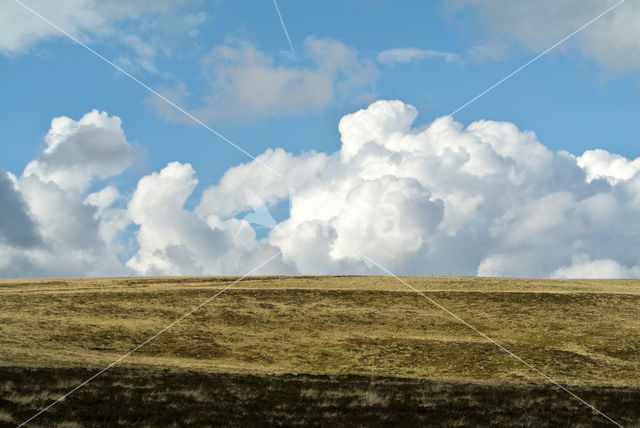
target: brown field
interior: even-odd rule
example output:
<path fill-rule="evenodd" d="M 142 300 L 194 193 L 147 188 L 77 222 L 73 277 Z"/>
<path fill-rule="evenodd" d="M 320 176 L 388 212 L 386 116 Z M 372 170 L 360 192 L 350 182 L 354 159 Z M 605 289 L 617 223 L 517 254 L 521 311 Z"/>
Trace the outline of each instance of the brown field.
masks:
<path fill-rule="evenodd" d="M 412 424 L 459 425 L 606 425 L 606 420 L 395 279 L 387 277 L 254 277 L 243 280 L 36 420 L 32 424 L 78 426 L 116 424 L 198 426 L 208 420 L 215 425 L 278 424 L 361 425 Z M 2 280 L 0 288 L 0 424 L 16 425 L 235 280 L 221 277 L 173 278 L 162 277 L 54 280 Z M 444 277 L 404 277 L 406 281 L 580 396 L 590 397 L 594 405 L 625 426 L 640 425 L 640 280 L 538 280 Z M 181 388 L 179 378 L 189 380 Z"/>

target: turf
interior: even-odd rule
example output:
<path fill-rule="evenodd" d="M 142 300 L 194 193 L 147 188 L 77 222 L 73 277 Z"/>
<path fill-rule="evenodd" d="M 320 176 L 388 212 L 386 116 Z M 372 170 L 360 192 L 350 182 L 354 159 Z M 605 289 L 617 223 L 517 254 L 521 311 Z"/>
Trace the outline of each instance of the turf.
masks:
<path fill-rule="evenodd" d="M 374 419 L 383 423 L 426 423 L 428 414 L 424 409 L 437 409 L 443 415 L 437 424 L 489 424 L 496 421 L 518 425 L 540 425 L 546 421 L 597 425 L 608 422 L 568 395 L 529 368 L 394 278 L 384 277 L 252 277 L 242 281 L 124 360 L 111 376 L 152 377 L 159 387 L 151 389 L 169 394 L 175 381 L 157 374 L 181 372 L 209 385 L 215 379 L 240 383 L 237 390 L 247 395 L 254 387 L 268 405 L 253 413 L 245 411 L 247 418 L 290 424 L 307 419 L 282 419 L 284 413 L 296 414 L 301 399 L 322 421 L 369 425 Z M 534 280 L 448 277 L 406 277 L 406 281 L 555 380 L 591 395 L 629 425 L 640 421 L 637 391 L 640 384 L 640 280 Z M 70 378 L 80 381 L 82 370 L 104 367 L 232 282 L 235 278 L 127 278 L 0 281 L 0 365 L 0 376 L 10 377 L 24 370 L 23 396 L 15 402 L 5 397 L 13 391 L 4 384 L 0 420 L 14 422 L 58 395 L 66 388 L 53 388 L 60 383 L 73 388 Z M 60 403 L 59 420 L 87 425 L 93 406 L 90 393 L 64 418 L 67 403 Z M 103 388 L 112 401 L 122 395 L 135 402 L 138 389 L 111 390 L 107 376 L 90 388 Z M 362 378 L 377 384 L 367 408 L 350 392 L 354 384 L 366 395 Z M 120 415 L 123 421 L 155 424 L 129 409 Z M 269 388 L 291 390 L 286 397 L 269 392 Z M 427 393 L 435 385 L 447 392 L 443 395 Z M 180 425 L 186 420 L 179 411 L 173 421 Z M 371 420 L 355 418 L 358 413 L 373 415 Z M 255 386 L 243 392 L 243 385 L 256 381 Z M 230 424 L 243 424 L 241 419 L 227 419 Z M 222 399 L 223 413 L 232 405 Z M 322 407 L 328 396 L 337 399 Z M 186 407 L 199 405 L 189 398 Z M 153 406 L 160 406 L 154 391 Z M 324 397 L 317 388 L 331 392 Z M 479 407 L 489 412 L 482 417 Z"/>

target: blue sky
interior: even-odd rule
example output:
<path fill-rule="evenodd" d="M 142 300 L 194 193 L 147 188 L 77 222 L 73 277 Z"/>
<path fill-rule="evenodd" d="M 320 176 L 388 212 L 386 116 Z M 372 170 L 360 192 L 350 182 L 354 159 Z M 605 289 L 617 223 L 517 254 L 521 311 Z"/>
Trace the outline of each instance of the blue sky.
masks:
<path fill-rule="evenodd" d="M 94 108 L 107 111 L 124 119 L 127 136 L 146 150 L 146 164 L 140 165 L 142 172 L 157 169 L 172 159 L 195 163 L 202 182 L 215 182 L 228 167 L 249 159 L 196 125 L 169 123 L 157 115 L 147 101 L 149 93 L 82 48 L 63 37 L 52 37 L 33 46 L 27 51 L 0 56 L 2 95 L 1 112 L 5 120 L 2 128 L 0 154 L 4 168 L 18 174 L 43 145 L 42 140 L 52 117 L 64 115 L 76 118 Z M 470 19 L 445 12 L 441 3 L 409 1 L 401 5 L 390 1 L 364 1 L 300 2 L 281 0 L 280 7 L 295 49 L 299 51 L 306 36 L 336 39 L 374 61 L 378 52 L 399 47 L 411 47 L 455 53 L 465 59 L 462 65 L 436 60 L 421 61 L 409 64 L 379 65 L 380 78 L 375 83 L 375 99 L 398 99 L 416 106 L 420 112 L 419 122 L 427 122 L 449 113 L 534 56 L 537 51 L 517 45 L 498 60 L 474 61 L 467 53 L 482 43 L 473 30 L 468 29 Z M 632 158 L 640 155 L 636 142 L 640 134 L 638 123 L 638 73 L 609 71 L 573 52 L 550 54 L 458 114 L 455 118 L 465 123 L 481 118 L 516 122 L 520 128 L 535 131 L 546 146 L 578 154 L 599 146 Z M 248 40 L 286 66 L 288 46 L 272 2 L 256 1 L 195 3 L 189 9 L 195 14 L 205 12 L 206 20 L 198 26 L 199 36 L 172 42 L 175 52 L 157 62 L 158 74 L 132 69 L 133 74 L 154 88 L 172 87 L 178 80 L 187 83 L 191 92 L 204 90 L 201 61 L 203 56 L 227 37 L 239 37 Z M 308 150 L 333 151 L 339 147 L 337 123 L 342 115 L 366 106 L 367 102 L 343 100 L 303 114 L 256 120 L 208 120 L 209 124 L 252 153 L 258 154 L 268 147 L 282 147 L 295 152 Z M 98 38 L 91 46 L 112 60 L 131 53 L 127 46 Z"/>
<path fill-rule="evenodd" d="M 136 6 L 121 7 L 118 3 L 83 1 L 56 9 L 36 0 L 24 2 L 148 85 L 157 90 L 257 157 L 269 148 L 281 148 L 296 156 L 309 151 L 331 154 L 342 148 L 337 125 L 343 116 L 364 109 L 377 100 L 399 100 L 418 109 L 414 126 L 425 126 L 452 111 L 611 5 L 613 1 L 588 1 L 575 8 L 570 2 L 540 2 L 537 10 L 521 10 L 497 1 L 375 1 L 278 1 L 297 59 L 292 56 L 272 0 L 230 1 L 141 2 Z M 52 118 L 64 116 L 77 120 L 94 109 L 119 117 L 131 151 L 130 165 L 121 172 L 91 182 L 86 193 L 112 185 L 125 197 L 116 204 L 125 208 L 140 179 L 175 161 L 193 166 L 200 184 L 188 195 L 186 208 L 192 210 L 200 204 L 203 190 L 216 185 L 228 169 L 253 160 L 167 106 L 142 87 L 9 0 L 3 4 L 6 34 L 0 37 L 0 116 L 0 167 L 20 178 L 26 165 L 43 151 Z M 566 150 L 578 157 L 588 150 L 601 149 L 631 160 L 640 156 L 637 141 L 640 136 L 637 32 L 619 34 L 609 29 L 623 13 L 633 17 L 637 6 L 624 4 L 454 116 L 464 126 L 478 120 L 506 121 L 535 132 L 540 143 L 553 151 Z M 293 89 L 286 96 L 258 83 L 256 91 L 234 80 L 240 70 L 250 70 L 254 79 L 284 79 Z M 119 239 L 128 246 L 117 258 L 124 261 L 141 246 L 135 240 L 136 224 L 129 224 Z M 383 51 L 413 48 L 414 58 L 406 62 L 383 60 Z M 287 200 L 274 198 L 270 205 L 278 222 L 288 217 Z M 538 32 L 528 32 L 527 25 L 538 25 Z"/>

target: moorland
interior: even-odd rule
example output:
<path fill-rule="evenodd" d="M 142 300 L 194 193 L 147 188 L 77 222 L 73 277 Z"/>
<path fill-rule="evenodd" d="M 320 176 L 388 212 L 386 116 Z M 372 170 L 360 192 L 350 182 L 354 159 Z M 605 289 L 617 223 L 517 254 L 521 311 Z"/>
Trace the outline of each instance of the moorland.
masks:
<path fill-rule="evenodd" d="M 247 277 L 38 417 L 29 426 L 98 426 L 125 424 L 153 426 L 248 425 L 415 425 L 608 426 L 612 423 L 393 277 L 328 276 L 306 277 Z M 237 279 L 230 277 L 144 277 L 132 278 L 0 280 L 0 426 L 16 426 Z M 640 280 L 556 280 L 454 277 L 402 277 L 407 282 L 624 426 L 640 426 Z"/>

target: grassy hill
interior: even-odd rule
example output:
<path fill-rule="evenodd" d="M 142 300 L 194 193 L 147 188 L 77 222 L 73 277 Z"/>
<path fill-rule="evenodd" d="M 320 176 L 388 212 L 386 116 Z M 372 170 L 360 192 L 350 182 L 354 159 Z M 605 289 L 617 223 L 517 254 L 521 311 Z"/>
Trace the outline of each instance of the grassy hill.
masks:
<path fill-rule="evenodd" d="M 209 421 L 236 426 L 258 421 L 271 424 L 323 423 L 356 424 L 398 423 L 543 425 L 558 422 L 606 426 L 606 420 L 397 280 L 387 277 L 248 277 L 123 361 L 120 365 L 34 421 L 33 425 L 61 423 L 86 425 L 122 422 L 153 425 Z M 171 277 L 50 280 L 0 280 L 0 424 L 18 424 L 43 407 L 235 280 L 221 277 Z M 404 277 L 406 281 L 555 380 L 591 398 L 596 406 L 625 426 L 640 423 L 640 280 L 532 280 L 452 277 Z M 183 403 L 172 411 L 170 404 Z"/>

